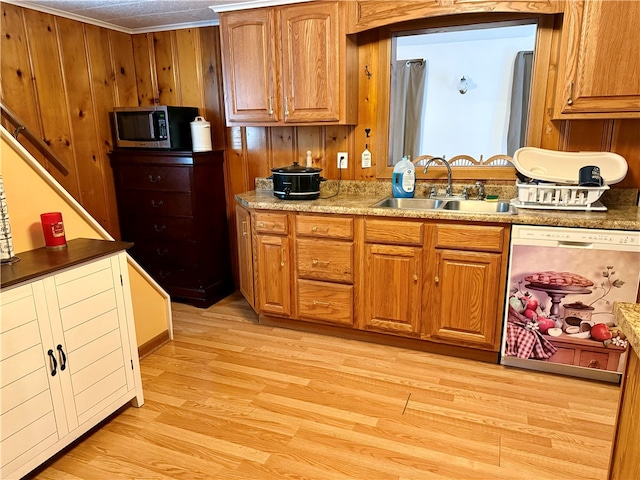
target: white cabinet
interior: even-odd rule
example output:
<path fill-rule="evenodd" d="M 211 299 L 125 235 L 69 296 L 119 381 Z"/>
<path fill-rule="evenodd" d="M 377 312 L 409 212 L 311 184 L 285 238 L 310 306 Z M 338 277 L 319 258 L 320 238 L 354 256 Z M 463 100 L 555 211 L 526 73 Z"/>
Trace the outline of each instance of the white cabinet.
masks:
<path fill-rule="evenodd" d="M 2 317 L 0 325 L 0 363 L 2 412 L 0 416 L 1 443 L 0 448 L 1 478 L 20 478 L 133 398 L 133 405 L 142 406 L 143 398 L 125 254 L 121 252 L 96 259 L 49 276 L 39 277 L 21 285 L 2 289 L 0 299 Z"/>

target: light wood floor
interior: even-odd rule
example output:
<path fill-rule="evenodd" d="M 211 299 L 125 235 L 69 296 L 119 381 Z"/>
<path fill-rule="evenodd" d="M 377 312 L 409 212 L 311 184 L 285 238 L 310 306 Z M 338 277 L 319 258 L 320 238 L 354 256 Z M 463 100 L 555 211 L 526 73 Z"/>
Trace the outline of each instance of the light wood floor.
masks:
<path fill-rule="evenodd" d="M 175 339 L 141 361 L 145 400 L 143 408 L 127 408 L 36 474 L 39 479 L 342 479 L 605 479 L 619 392 L 616 386 L 395 348 L 258 325 L 247 303 L 236 294 L 206 310 L 174 303 Z"/>

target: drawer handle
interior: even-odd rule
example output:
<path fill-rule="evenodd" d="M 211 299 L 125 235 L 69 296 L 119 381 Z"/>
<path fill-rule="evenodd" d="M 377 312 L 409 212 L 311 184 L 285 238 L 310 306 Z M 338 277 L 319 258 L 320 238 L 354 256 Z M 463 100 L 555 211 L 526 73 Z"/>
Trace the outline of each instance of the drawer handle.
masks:
<path fill-rule="evenodd" d="M 600 367 L 599 361 L 594 359 L 595 360 L 591 360 L 587 366 L 587 367 L 592 368 L 594 368 L 599 369 Z"/>
<path fill-rule="evenodd" d="M 242 235 L 246 237 L 247 235 L 247 223 L 246 221 L 242 221 Z"/>
<path fill-rule="evenodd" d="M 157 232 L 161 232 L 165 230 L 166 230 L 167 226 L 163 224 L 162 226 L 158 227 L 158 225 L 156 224 L 153 225 L 155 231 Z"/>
<path fill-rule="evenodd" d="M 159 247 L 158 249 L 157 247 L 156 252 L 158 256 L 162 256 L 166 255 L 169 251 L 168 247 L 161 250 Z"/>
<path fill-rule="evenodd" d="M 328 307 L 332 304 L 330 302 L 326 302 L 317 300 L 313 300 L 313 305 L 321 306 L 325 306 Z"/>
<path fill-rule="evenodd" d="M 282 268 L 283 267 L 285 266 L 285 252 L 283 247 L 281 250 L 281 260 L 280 264 Z"/>
<path fill-rule="evenodd" d="M 329 232 L 329 227 L 323 228 L 325 229 L 320 229 L 317 225 L 313 225 L 315 226 L 312 226 L 311 231 L 314 233 L 318 232 L 327 233 Z"/>
<path fill-rule="evenodd" d="M 574 83 L 572 82 L 570 82 L 568 99 L 567 100 L 567 105 L 572 106 L 573 104 L 573 89 Z"/>
<path fill-rule="evenodd" d="M 63 350 L 63 348 L 61 344 L 58 344 L 57 347 L 56 347 L 61 357 L 61 361 L 60 370 L 63 371 L 66 369 L 66 356 Z"/>
<path fill-rule="evenodd" d="M 156 183 L 160 181 L 161 180 L 161 176 L 159 175 L 154 176 L 156 177 L 152 177 L 152 175 L 149 175 L 148 177 L 150 182 L 152 183 Z"/>
<path fill-rule="evenodd" d="M 54 353 L 52 349 L 49 349 L 47 353 L 48 353 L 49 357 L 50 357 L 53 364 L 53 368 L 51 372 L 51 376 L 55 376 L 57 373 L 57 362 L 55 358 Z"/>
<path fill-rule="evenodd" d="M 273 106 L 273 98 L 271 95 L 268 99 L 269 110 L 268 113 L 271 117 L 274 113 Z"/>
<path fill-rule="evenodd" d="M 157 208 L 158 208 L 163 206 L 163 202 L 161 199 L 157 204 L 152 198 L 151 203 L 152 207 Z"/>
<path fill-rule="evenodd" d="M 317 265 L 321 265 L 328 266 L 330 263 L 330 261 L 322 261 L 317 259 L 313 259 L 312 261 L 312 265 L 317 266 Z"/>
<path fill-rule="evenodd" d="M 258 222 L 258 227 L 263 228 L 265 227 L 265 223 L 261 221 L 262 222 Z"/>
<path fill-rule="evenodd" d="M 164 279 L 165 278 L 167 278 L 171 276 L 171 272 L 166 272 L 160 271 L 159 274 L 160 277 Z"/>

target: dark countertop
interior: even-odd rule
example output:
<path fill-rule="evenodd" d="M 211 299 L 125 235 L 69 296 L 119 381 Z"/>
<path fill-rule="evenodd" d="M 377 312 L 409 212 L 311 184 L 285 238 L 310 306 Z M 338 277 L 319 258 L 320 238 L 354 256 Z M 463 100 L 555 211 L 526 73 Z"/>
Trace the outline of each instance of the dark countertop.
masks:
<path fill-rule="evenodd" d="M 80 238 L 67 241 L 67 248 L 52 249 L 44 247 L 15 254 L 20 260 L 11 264 L 2 264 L 0 272 L 1 288 L 5 288 L 42 276 L 91 260 L 130 248 L 133 243 L 93 239 Z"/>
<path fill-rule="evenodd" d="M 640 208 L 636 206 L 609 206 L 607 211 L 603 212 L 551 210 L 518 209 L 518 215 L 465 213 L 435 210 L 410 210 L 370 207 L 375 203 L 389 195 L 370 192 L 359 193 L 355 192 L 342 193 L 334 197 L 307 201 L 283 200 L 276 198 L 271 190 L 260 189 L 236 195 L 236 200 L 246 208 L 312 213 L 363 215 L 404 218 L 468 221 L 494 223 L 573 227 L 621 230 L 640 230 Z"/>

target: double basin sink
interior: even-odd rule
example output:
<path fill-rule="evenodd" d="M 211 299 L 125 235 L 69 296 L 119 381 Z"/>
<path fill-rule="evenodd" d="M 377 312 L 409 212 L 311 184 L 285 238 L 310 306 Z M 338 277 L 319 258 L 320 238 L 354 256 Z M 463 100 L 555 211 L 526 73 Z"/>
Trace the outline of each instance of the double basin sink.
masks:
<path fill-rule="evenodd" d="M 517 209 L 507 201 L 494 201 L 472 200 L 453 198 L 436 199 L 432 198 L 402 198 L 388 197 L 372 205 L 373 208 L 386 208 L 416 210 L 422 210 L 465 213 L 474 214 L 517 214 Z"/>

